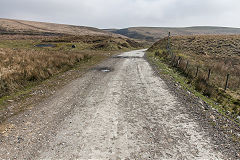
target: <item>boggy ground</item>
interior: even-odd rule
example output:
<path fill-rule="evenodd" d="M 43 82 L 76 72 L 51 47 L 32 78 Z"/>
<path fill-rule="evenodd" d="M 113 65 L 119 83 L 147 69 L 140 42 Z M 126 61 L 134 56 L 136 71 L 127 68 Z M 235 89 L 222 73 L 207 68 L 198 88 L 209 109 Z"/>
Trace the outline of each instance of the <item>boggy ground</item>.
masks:
<path fill-rule="evenodd" d="M 234 142 L 223 143 L 226 137 L 206 119 L 201 118 L 202 114 L 195 113 L 202 113 L 204 107 L 199 109 L 196 104 L 200 105 L 200 103 L 186 100 L 187 96 L 181 97 L 175 85 L 175 93 L 172 85 L 170 85 L 157 76 L 147 61 L 143 57 L 144 53 L 141 49 L 140 51 L 127 52 L 109 59 L 95 67 L 86 74 L 70 83 L 50 97 L 28 110 L 8 119 L 4 124 L 10 128 L 1 133 L 1 139 L 0 158 L 5 159 L 71 159 L 235 159 L 239 158 L 239 148 Z"/>

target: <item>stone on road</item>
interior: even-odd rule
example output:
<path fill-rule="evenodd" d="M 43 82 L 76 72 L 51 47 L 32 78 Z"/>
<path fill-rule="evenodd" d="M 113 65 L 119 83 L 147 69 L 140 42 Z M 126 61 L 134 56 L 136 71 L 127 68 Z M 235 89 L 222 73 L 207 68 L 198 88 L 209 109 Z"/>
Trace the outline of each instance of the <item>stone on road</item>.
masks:
<path fill-rule="evenodd" d="M 33 159 L 142 159 L 227 159 L 220 152 L 216 151 L 211 143 L 210 138 L 200 127 L 196 121 L 189 116 L 185 105 L 178 101 L 177 97 L 170 93 L 167 86 L 162 79 L 155 75 L 149 63 L 143 58 L 145 50 L 139 50 L 124 53 L 111 58 L 90 71 L 81 78 L 74 81 L 69 84 L 53 97 L 49 97 L 43 104 L 39 104 L 39 109 L 32 113 L 26 121 L 35 125 L 30 125 L 32 131 L 18 131 L 18 135 L 22 136 L 24 142 L 18 143 L 3 143 L 0 153 L 2 158 Z M 34 139 L 38 130 L 44 137 L 40 142 Z M 100 70 L 102 68 L 108 68 L 108 72 Z M 15 135 L 17 131 L 11 133 Z"/>

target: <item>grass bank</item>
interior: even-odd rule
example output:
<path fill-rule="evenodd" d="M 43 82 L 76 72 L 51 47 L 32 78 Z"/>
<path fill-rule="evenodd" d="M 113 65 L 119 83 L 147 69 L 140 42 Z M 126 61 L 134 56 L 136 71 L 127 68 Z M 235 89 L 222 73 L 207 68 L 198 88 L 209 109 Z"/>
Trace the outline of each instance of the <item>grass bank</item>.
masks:
<path fill-rule="evenodd" d="M 20 88 L 8 95 L 4 96 L 0 98 L 0 123 L 4 121 L 6 119 L 23 111 L 27 109 L 31 109 L 35 104 L 41 102 L 42 100 L 43 99 L 52 95 L 58 90 L 73 80 L 80 77 L 89 69 L 97 64 L 101 62 L 113 54 L 118 52 L 111 52 L 111 54 L 108 52 L 105 53 L 101 52 L 89 59 L 77 64 L 67 71 L 64 71 L 54 75 L 45 80 L 33 82 L 29 82 L 25 87 Z"/>
<path fill-rule="evenodd" d="M 192 85 L 194 88 L 196 90 L 205 96 L 211 99 L 223 109 L 226 114 L 230 116 L 235 118 L 240 119 L 240 67 L 240 35 L 199 35 L 197 36 L 174 36 L 169 39 L 165 38 L 155 43 L 149 50 L 150 52 L 154 52 L 155 56 L 160 58 L 166 64 L 167 64 L 179 72 L 182 76 L 186 77 L 187 83 Z M 167 48 L 169 42 L 170 49 Z"/>
<path fill-rule="evenodd" d="M 176 61 L 172 61 L 172 56 L 169 55 L 165 53 L 167 51 L 158 49 L 157 51 L 153 52 L 148 51 L 147 53 L 147 57 L 149 61 L 153 64 L 157 66 L 162 75 L 170 76 L 171 77 L 182 86 L 185 90 L 189 91 L 206 102 L 211 106 L 216 109 L 223 115 L 229 117 L 229 118 L 239 122 L 240 121 L 239 110 L 239 100 L 234 98 L 225 91 L 222 89 L 220 89 L 212 84 L 210 84 L 204 79 L 199 78 L 191 75 L 187 69 L 186 71 L 186 64 L 181 66 L 180 64 L 176 65 L 177 63 L 177 59 Z"/>

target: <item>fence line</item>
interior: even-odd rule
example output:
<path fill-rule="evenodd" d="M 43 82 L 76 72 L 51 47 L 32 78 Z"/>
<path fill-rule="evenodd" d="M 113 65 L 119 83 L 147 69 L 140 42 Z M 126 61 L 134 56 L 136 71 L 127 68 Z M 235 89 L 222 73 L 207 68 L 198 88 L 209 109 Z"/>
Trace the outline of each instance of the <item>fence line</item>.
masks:
<path fill-rule="evenodd" d="M 171 34 L 169 31 L 168 35 L 167 46 L 166 45 L 167 52 L 163 52 L 167 54 L 167 56 L 170 56 L 170 64 L 174 67 L 178 68 L 180 67 L 184 73 L 185 72 L 188 76 L 190 73 L 190 68 L 191 64 L 187 59 L 186 66 L 182 68 L 181 67 L 181 63 L 182 65 L 185 60 L 181 56 L 177 56 L 177 55 L 173 53 L 170 41 Z M 212 74 L 213 76 L 213 72 L 212 68 L 207 68 L 207 71 L 205 80 L 209 83 L 210 83 L 210 80 Z M 226 78 L 225 85 L 221 87 L 225 89 L 223 90 L 227 90 L 229 86 L 230 74 L 229 72 L 226 76 Z M 194 74 L 193 78 L 197 79 L 200 73 L 200 67 L 198 64 L 195 71 L 195 76 Z M 155 56 L 160 56 L 160 52 L 158 50 L 155 54 Z"/>

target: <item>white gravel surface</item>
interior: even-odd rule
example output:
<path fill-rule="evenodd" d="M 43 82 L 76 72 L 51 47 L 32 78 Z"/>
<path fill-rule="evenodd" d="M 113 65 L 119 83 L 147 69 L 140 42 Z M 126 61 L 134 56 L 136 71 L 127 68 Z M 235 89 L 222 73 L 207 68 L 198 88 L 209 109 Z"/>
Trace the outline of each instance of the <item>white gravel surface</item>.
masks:
<path fill-rule="evenodd" d="M 204 132 L 195 120 L 190 117 L 186 109 L 187 106 L 178 101 L 177 97 L 170 93 L 167 86 L 163 80 L 155 75 L 149 63 L 143 58 L 145 49 L 136 51 L 127 52 L 111 58 L 88 72 L 81 78 L 75 80 L 67 85 L 53 96 L 48 98 L 43 102 L 30 111 L 27 111 L 9 120 L 14 129 L 2 135 L 0 154 L 1 159 L 106 159 L 188 159 L 229 159 L 221 153 L 215 150 L 207 133 Z M 21 125 L 17 126 L 12 123 L 17 120 L 23 121 Z"/>

